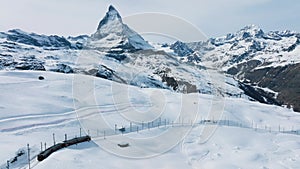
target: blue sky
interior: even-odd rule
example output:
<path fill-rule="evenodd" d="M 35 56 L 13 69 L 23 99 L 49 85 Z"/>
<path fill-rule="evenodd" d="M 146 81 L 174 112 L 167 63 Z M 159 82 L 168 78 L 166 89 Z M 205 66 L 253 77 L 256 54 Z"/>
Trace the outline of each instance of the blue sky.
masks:
<path fill-rule="evenodd" d="M 230 32 L 234 32 L 247 25 L 254 24 L 259 26 L 266 31 L 273 30 L 283 30 L 288 29 L 300 32 L 300 15 L 299 11 L 300 7 L 300 1 L 296 0 L 202 0 L 187 0 L 183 1 L 165 0 L 114 0 L 110 1 L 106 0 L 17 0 L 0 0 L 1 3 L 0 8 L 0 31 L 6 31 L 10 29 L 17 28 L 30 32 L 34 32 L 42 34 L 56 34 L 66 36 L 71 35 L 73 36 L 81 34 L 92 34 L 96 29 L 99 21 L 104 15 L 109 4 L 113 4 L 119 11 L 123 17 L 145 12 L 157 12 L 177 16 L 191 23 L 201 30 L 209 37 L 215 37 L 225 35 Z"/>

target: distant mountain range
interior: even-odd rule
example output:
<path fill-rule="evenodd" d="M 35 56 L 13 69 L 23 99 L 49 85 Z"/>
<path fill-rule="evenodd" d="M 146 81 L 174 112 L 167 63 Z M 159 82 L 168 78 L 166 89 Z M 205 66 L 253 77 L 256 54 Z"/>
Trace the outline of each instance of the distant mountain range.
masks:
<path fill-rule="evenodd" d="M 266 33 L 258 27 L 253 25 L 247 26 L 236 33 L 217 38 L 212 38 L 206 41 L 187 43 L 178 41 L 173 44 L 166 44 L 153 47 L 136 32 L 124 24 L 119 13 L 114 7 L 110 6 L 107 13 L 101 21 L 95 33 L 91 35 L 83 35 L 76 37 L 66 37 L 40 35 L 19 30 L 12 30 L 0 33 L 0 70 L 33 70 L 52 71 L 64 73 L 81 73 L 141 87 L 151 87 L 167 89 L 177 92 L 190 93 L 197 92 L 211 94 L 215 91 L 219 94 L 230 97 L 244 97 L 264 103 L 290 107 L 296 111 L 300 111 L 300 83 L 299 79 L 300 47 L 300 34 L 292 31 L 272 31 Z M 218 70 L 224 72 L 224 86 L 214 85 L 206 69 Z M 85 62 L 78 62 L 78 58 L 82 59 L 83 55 Z"/>
<path fill-rule="evenodd" d="M 265 33 L 263 30 L 256 26 L 250 25 L 233 34 L 229 34 L 223 37 L 217 38 L 212 38 L 205 42 L 186 43 L 186 45 L 192 50 L 201 53 L 200 59 L 204 65 L 211 67 L 216 67 L 221 69 L 228 74 L 234 75 L 234 76 L 239 82 L 241 87 L 249 96 L 254 97 L 261 102 L 270 103 L 281 105 L 286 105 L 293 108 L 297 111 L 300 111 L 300 59 L 300 33 L 289 31 L 273 31 Z M 255 97 L 256 93 L 257 93 L 264 97 Z M 254 88 L 249 90 L 249 86 Z"/>

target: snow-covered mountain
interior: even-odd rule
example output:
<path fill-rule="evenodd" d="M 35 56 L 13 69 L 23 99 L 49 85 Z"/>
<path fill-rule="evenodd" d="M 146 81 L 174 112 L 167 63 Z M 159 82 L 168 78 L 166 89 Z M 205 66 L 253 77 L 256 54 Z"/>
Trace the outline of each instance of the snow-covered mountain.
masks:
<path fill-rule="evenodd" d="M 125 24 L 123 22 L 121 17 L 119 13 L 113 6 L 109 6 L 108 12 L 107 12 L 105 16 L 100 22 L 98 26 L 97 30 L 91 37 L 91 44 L 88 45 L 94 46 L 97 48 L 119 48 L 131 50 L 142 49 L 150 49 L 153 47 L 147 43 L 140 35 L 131 29 Z"/>
<path fill-rule="evenodd" d="M 235 33 L 231 33 L 219 38 L 211 38 L 206 41 L 195 42 L 185 44 L 185 49 L 189 49 L 193 50 L 185 55 L 187 56 L 180 56 L 181 51 L 184 48 L 174 48 L 174 53 L 177 53 L 181 58 L 182 61 L 198 64 L 200 62 L 189 59 L 192 53 L 199 52 L 195 55 L 203 66 L 216 68 L 222 70 L 227 73 L 232 75 L 239 80 L 240 86 L 246 93 L 260 102 L 281 105 L 286 105 L 293 108 L 298 112 L 300 109 L 299 83 L 300 61 L 300 34 L 292 31 L 275 31 L 265 32 L 257 26 L 253 25 L 249 25 L 240 30 Z M 177 44 L 176 42 L 173 46 Z"/>
<path fill-rule="evenodd" d="M 91 75 L 119 82 L 147 88 L 162 88 L 180 92 L 191 92 L 212 93 L 216 91 L 222 95 L 238 97 L 245 94 L 256 100 L 264 103 L 289 106 L 299 111 L 299 96 L 295 93 L 300 92 L 297 78 L 299 70 L 298 64 L 300 60 L 299 33 L 288 31 L 273 31 L 266 33 L 257 26 L 250 25 L 235 33 L 218 38 L 212 38 L 204 42 L 184 43 L 179 41 L 171 45 L 164 45 L 167 50 L 155 49 L 137 33 L 124 24 L 119 13 L 113 6 L 109 6 L 107 13 L 101 21 L 95 33 L 90 36 L 86 35 L 65 38 L 57 36 L 38 35 L 34 33 L 29 33 L 19 30 L 11 30 L 7 32 L 0 33 L 0 68 L 7 70 L 44 70 L 65 73 L 78 73 Z M 224 85 L 217 86 L 211 82 L 213 78 L 207 69 L 220 69 L 228 74 L 223 77 Z"/>
<path fill-rule="evenodd" d="M 235 33 L 230 33 L 223 37 L 216 38 L 212 38 L 205 42 L 199 42 L 189 43 L 188 45 L 191 49 L 200 51 L 205 54 L 201 57 L 202 61 L 209 65 L 222 68 L 223 70 L 227 70 L 232 67 L 236 66 L 238 64 L 251 60 L 256 60 L 260 62 L 259 67 L 275 67 L 298 63 L 300 62 L 300 55 L 299 57 L 300 49 L 299 45 L 300 43 L 300 34 L 295 32 L 289 31 L 271 31 L 266 33 L 261 29 L 257 26 L 253 25 L 249 25 Z"/>
<path fill-rule="evenodd" d="M 211 76 L 204 67 L 181 62 L 176 55 L 155 49 L 150 45 L 137 33 L 124 24 L 120 15 L 114 7 L 110 6 L 105 16 L 100 22 L 96 32 L 90 36 L 83 35 L 76 37 L 70 37 L 66 38 L 62 37 L 38 35 L 21 31 L 10 31 L 7 33 L 1 33 L 0 42 L 0 46 L 1 50 L 0 55 L 1 60 L 0 65 L 0 69 L 11 70 L 43 70 L 67 73 L 78 73 L 90 75 L 111 80 L 118 82 L 137 86 L 145 88 L 161 88 L 179 92 L 188 93 L 196 92 L 207 93 L 213 93 L 214 90 L 223 95 L 238 97 L 243 95 L 242 90 L 238 88 L 238 83 L 234 81 L 231 77 L 226 76 L 221 80 L 224 80 L 224 85 L 218 86 L 212 83 Z M 178 42 L 177 48 L 174 44 L 172 48 L 181 49 L 180 46 L 185 44 Z M 14 38 L 10 38 L 10 32 L 14 32 Z M 198 56 L 188 58 L 197 60 Z M 183 46 L 182 50 L 186 50 L 187 46 Z M 25 39 L 34 39 L 29 41 Z"/>
<path fill-rule="evenodd" d="M 66 38 L 57 36 L 58 35 L 45 36 L 47 35 L 40 35 L 33 33 L 28 33 L 18 29 L 13 29 L 15 30 L 9 30 L 8 32 L 4 33 L 5 32 L 0 32 L 0 37 L 1 39 L 5 39 L 8 41 L 16 42 L 18 43 L 30 45 L 39 47 L 43 47 L 49 50 L 57 48 L 58 49 L 78 49 L 80 48 L 80 44 L 73 44 L 69 42 Z"/>
<path fill-rule="evenodd" d="M 177 55 L 182 57 L 185 56 L 191 55 L 193 52 L 193 50 L 188 47 L 189 46 L 184 43 L 179 41 L 176 41 L 175 43 L 170 46 L 170 50 L 171 48 Z"/>

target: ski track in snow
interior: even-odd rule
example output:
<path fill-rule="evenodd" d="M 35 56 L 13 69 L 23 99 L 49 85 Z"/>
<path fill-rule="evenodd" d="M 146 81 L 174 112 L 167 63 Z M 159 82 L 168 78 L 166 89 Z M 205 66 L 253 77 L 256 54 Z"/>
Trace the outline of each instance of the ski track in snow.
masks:
<path fill-rule="evenodd" d="M 116 104 L 112 104 L 114 105 L 107 105 L 89 106 L 80 108 L 74 111 L 67 112 L 63 113 L 51 114 L 43 114 L 31 115 L 19 116 L 7 118 L 0 119 L 0 132 L 14 132 L 20 130 L 27 130 L 36 129 L 39 127 L 46 127 L 55 126 L 71 122 L 76 121 L 80 118 L 88 118 L 88 117 L 100 114 L 118 114 L 132 107 L 130 106 L 132 105 L 128 105 L 124 107 L 124 103 L 122 108 L 119 107 L 123 105 L 122 104 L 118 104 L 118 109 L 116 110 L 115 108 Z M 92 109 L 99 110 L 88 114 L 84 116 L 77 117 L 75 113 L 80 111 L 87 110 L 94 110 Z M 27 125 L 14 126 L 14 124 L 18 124 L 19 123 L 24 123 Z M 5 126 L 13 126 L 15 127 L 11 127 L 5 128 Z M 101 108 L 105 108 L 105 110 L 100 110 Z M 33 123 L 31 122 L 33 121 L 39 121 Z M 40 121 L 46 121 L 41 123 Z M 33 124 L 27 124 L 31 123 Z"/>

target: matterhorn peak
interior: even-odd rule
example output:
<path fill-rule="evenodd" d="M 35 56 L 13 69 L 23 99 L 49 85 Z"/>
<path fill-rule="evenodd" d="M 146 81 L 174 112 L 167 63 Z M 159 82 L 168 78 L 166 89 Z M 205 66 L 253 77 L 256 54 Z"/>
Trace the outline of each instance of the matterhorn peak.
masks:
<path fill-rule="evenodd" d="M 122 18 L 118 11 L 111 5 L 110 5 L 107 12 L 104 17 L 100 22 L 98 26 L 97 30 L 92 36 L 91 35 L 94 46 L 99 47 L 105 48 L 122 47 L 126 48 L 143 49 L 147 49 L 152 48 L 138 33 L 131 29 L 125 24 L 123 23 Z"/>
<path fill-rule="evenodd" d="M 97 30 L 102 29 L 100 28 L 112 21 L 120 21 L 118 22 L 122 23 L 122 19 L 118 11 L 111 5 L 110 5 L 108 10 L 105 16 L 100 22 L 98 26 Z"/>
<path fill-rule="evenodd" d="M 109 6 L 109 11 L 114 11 L 118 13 L 118 12 L 114 6 L 112 5 Z"/>
<path fill-rule="evenodd" d="M 111 5 L 110 5 L 104 17 L 100 22 L 98 26 L 97 30 L 92 36 L 93 39 L 101 39 L 113 33 L 115 33 L 120 34 L 123 26 L 122 18 L 117 10 Z"/>

